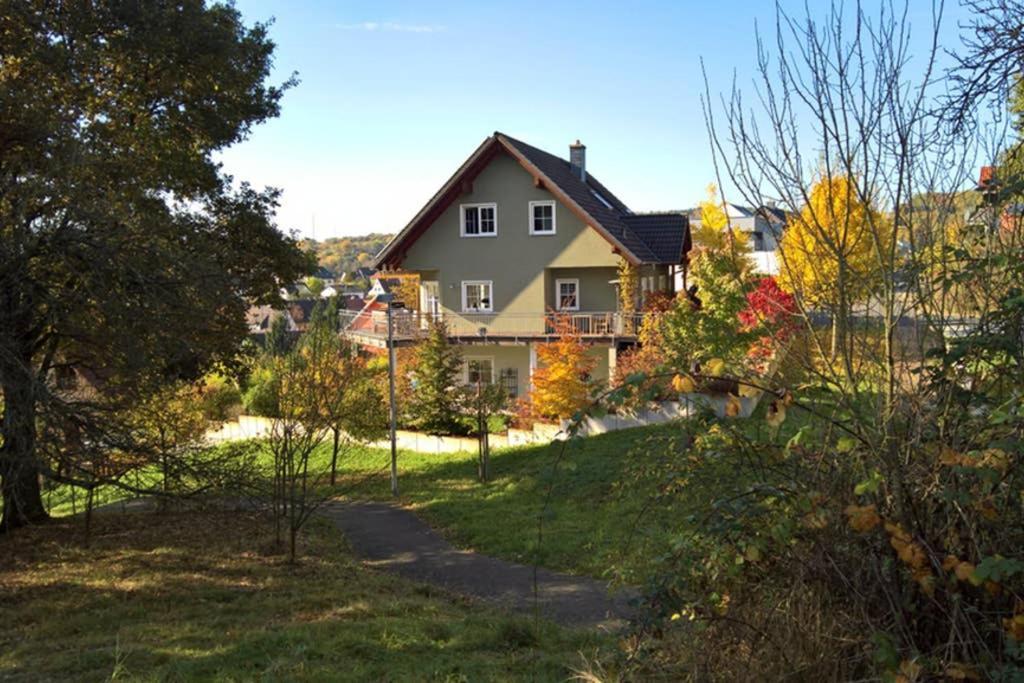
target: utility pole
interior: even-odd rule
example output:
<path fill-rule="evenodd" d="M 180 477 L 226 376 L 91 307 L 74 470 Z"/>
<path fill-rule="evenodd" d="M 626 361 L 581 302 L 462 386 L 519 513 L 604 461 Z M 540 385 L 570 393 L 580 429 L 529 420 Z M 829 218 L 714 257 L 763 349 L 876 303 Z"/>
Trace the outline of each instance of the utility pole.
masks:
<path fill-rule="evenodd" d="M 387 312 L 387 340 L 389 364 L 390 425 L 390 435 L 391 457 L 390 465 L 391 475 L 391 490 L 392 496 L 397 498 L 399 494 L 398 484 L 396 430 L 397 414 L 395 391 L 396 358 L 395 354 L 393 330 L 392 305 L 393 296 L 389 292 L 386 296 Z"/>

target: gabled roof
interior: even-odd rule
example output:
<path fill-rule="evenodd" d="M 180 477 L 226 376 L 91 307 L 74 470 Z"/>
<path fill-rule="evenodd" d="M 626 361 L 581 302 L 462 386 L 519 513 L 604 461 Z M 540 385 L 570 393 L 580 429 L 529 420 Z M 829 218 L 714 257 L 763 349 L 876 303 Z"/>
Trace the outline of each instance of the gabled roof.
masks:
<path fill-rule="evenodd" d="M 379 267 L 400 264 L 406 248 L 420 236 L 440 214 L 460 196 L 465 185 L 471 182 L 497 154 L 506 153 L 515 158 L 526 171 L 532 175 L 536 184 L 543 186 L 587 224 L 604 237 L 616 251 L 635 264 L 681 263 L 685 251 L 674 250 L 666 233 L 674 229 L 679 231 L 678 242 L 680 249 L 689 247 L 689 231 L 687 218 L 681 214 L 658 214 L 664 218 L 652 228 L 653 221 L 630 221 L 634 216 L 630 209 L 588 172 L 583 180 L 576 174 L 568 161 L 496 131 L 493 136 L 487 138 L 402 231 L 386 245 L 376 257 L 375 264 Z M 656 240 L 657 249 L 647 242 L 648 238 Z"/>

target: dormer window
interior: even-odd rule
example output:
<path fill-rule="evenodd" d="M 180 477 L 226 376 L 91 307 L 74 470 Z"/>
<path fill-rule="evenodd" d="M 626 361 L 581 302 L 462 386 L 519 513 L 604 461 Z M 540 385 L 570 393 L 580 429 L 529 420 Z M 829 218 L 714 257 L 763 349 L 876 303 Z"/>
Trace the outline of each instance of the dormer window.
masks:
<path fill-rule="evenodd" d="M 555 203 L 552 199 L 545 201 L 533 201 L 529 202 L 529 213 L 530 219 L 529 234 L 534 235 L 550 235 L 556 233 Z"/>
<path fill-rule="evenodd" d="M 480 204 L 460 204 L 460 236 L 465 237 L 491 237 L 497 235 L 497 203 L 482 203 Z"/>

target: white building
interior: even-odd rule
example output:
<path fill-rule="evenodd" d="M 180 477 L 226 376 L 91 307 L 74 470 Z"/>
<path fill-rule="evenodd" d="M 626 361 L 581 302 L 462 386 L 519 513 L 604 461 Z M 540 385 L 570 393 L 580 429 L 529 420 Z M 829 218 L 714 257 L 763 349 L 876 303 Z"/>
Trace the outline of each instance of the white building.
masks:
<path fill-rule="evenodd" d="M 786 221 L 786 212 L 774 207 L 767 206 L 756 209 L 733 204 L 726 204 L 727 214 L 732 228 L 749 234 L 752 251 L 751 258 L 757 272 L 766 275 L 777 275 L 779 271 L 776 252 Z M 693 232 L 697 231 L 701 224 L 700 211 L 696 210 L 690 213 L 690 224 Z"/>

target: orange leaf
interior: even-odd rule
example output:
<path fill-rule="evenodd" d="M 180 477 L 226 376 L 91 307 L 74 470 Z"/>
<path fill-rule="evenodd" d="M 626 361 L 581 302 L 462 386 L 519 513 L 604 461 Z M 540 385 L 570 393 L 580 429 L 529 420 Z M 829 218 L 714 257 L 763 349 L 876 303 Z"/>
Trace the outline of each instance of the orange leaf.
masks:
<path fill-rule="evenodd" d="M 861 506 L 850 505 L 845 508 L 844 512 L 849 518 L 848 522 L 850 527 L 855 531 L 863 533 L 869 531 L 877 526 L 881 523 L 881 519 L 877 513 L 876 505 L 872 504 L 871 505 Z"/>

